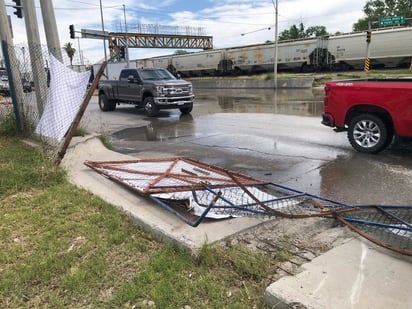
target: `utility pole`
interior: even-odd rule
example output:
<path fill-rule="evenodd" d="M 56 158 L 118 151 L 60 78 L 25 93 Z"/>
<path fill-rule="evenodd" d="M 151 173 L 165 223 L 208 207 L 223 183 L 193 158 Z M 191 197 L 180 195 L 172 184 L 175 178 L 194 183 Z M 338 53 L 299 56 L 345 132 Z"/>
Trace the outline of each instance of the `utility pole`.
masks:
<path fill-rule="evenodd" d="M 8 50 L 2 50 L 4 58 L 6 57 L 5 53 L 7 53 L 9 56 L 10 63 L 17 64 L 17 60 L 12 39 L 11 32 L 11 28 L 9 24 L 9 18 L 8 18 L 5 4 L 4 0 L 0 0 L 0 40 L 3 46 L 7 46 Z M 18 86 L 14 87 L 16 104 L 17 104 L 18 111 L 22 114 L 24 113 L 23 96 L 24 98 L 23 91 L 21 84 Z M 8 69 L 10 75 L 9 78 L 15 83 L 20 83 L 20 76 L 17 65 L 11 65 Z"/>
<path fill-rule="evenodd" d="M 45 77 L 46 75 L 43 59 L 43 57 L 37 56 L 42 54 L 41 47 L 40 38 L 36 14 L 35 9 L 34 0 L 27 0 L 23 2 L 23 10 L 26 28 L 29 50 L 33 73 L 33 78 L 35 85 L 36 100 L 39 116 L 40 118 L 43 113 L 46 96 L 47 82 Z"/>
<path fill-rule="evenodd" d="M 125 29 L 126 37 L 125 35 L 126 49 L 126 55 L 125 53 L 126 61 L 126 68 L 129 68 L 130 63 L 129 62 L 129 41 L 127 31 L 128 31 L 127 29 L 126 12 L 125 6 L 123 3 L 124 19 L 125 25 Z"/>
<path fill-rule="evenodd" d="M 63 64 L 63 59 L 61 49 L 57 28 L 57 27 L 52 0 L 41 0 L 40 3 L 42 13 L 43 21 L 48 48 L 50 53 L 57 59 Z"/>
<path fill-rule="evenodd" d="M 100 0 L 100 8 L 101 18 L 102 30 L 103 34 L 105 32 L 104 25 L 103 11 L 102 6 L 102 0 Z M 103 39 L 104 53 L 104 57 L 106 63 L 107 61 L 107 57 L 106 42 L 106 38 Z M 108 66 L 106 66 L 106 76 L 109 76 L 108 70 Z"/>
<path fill-rule="evenodd" d="M 77 37 L 78 44 L 78 48 L 80 60 L 80 65 L 83 66 L 84 64 L 83 57 L 80 45 L 80 39 L 81 38 Z"/>
<path fill-rule="evenodd" d="M 274 87 L 276 90 L 277 86 L 277 75 L 278 53 L 278 0 L 276 0 L 275 7 L 275 34 L 274 53 Z"/>
<path fill-rule="evenodd" d="M 369 19 L 368 25 L 368 29 L 366 32 L 366 40 L 367 44 L 366 49 L 366 53 L 364 66 L 364 70 L 367 76 L 369 74 L 370 66 L 370 52 L 371 34 L 371 22 Z"/>

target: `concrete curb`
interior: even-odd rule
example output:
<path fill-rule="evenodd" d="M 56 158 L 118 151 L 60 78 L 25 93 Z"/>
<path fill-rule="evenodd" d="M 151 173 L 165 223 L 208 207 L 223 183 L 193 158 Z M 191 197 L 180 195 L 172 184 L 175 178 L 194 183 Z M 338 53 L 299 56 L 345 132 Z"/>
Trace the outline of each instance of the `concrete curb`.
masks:
<path fill-rule="evenodd" d="M 104 200 L 125 213 L 131 217 L 135 224 L 151 232 L 161 240 L 175 243 L 181 247 L 194 251 L 201 248 L 205 243 L 212 243 L 226 238 L 236 233 L 257 225 L 268 219 L 256 218 L 237 218 L 225 220 L 208 220 L 201 223 L 198 227 L 194 228 L 179 219 L 173 214 L 155 203 L 108 179 L 84 165 L 84 161 L 132 160 L 137 158 L 111 151 L 104 147 L 99 139 L 95 136 L 88 136 L 83 138 L 75 137 L 72 141 L 71 145 L 61 163 L 63 168 L 67 171 L 69 179 L 72 183 L 99 196 Z"/>

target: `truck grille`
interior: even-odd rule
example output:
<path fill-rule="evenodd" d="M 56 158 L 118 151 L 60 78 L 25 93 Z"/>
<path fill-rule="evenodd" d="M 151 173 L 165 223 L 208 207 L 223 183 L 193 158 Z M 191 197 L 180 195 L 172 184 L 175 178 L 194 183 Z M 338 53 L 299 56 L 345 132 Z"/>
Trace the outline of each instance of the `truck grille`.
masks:
<path fill-rule="evenodd" d="M 187 86 L 183 86 L 179 87 L 172 86 L 168 87 L 167 86 L 163 88 L 163 94 L 167 95 L 174 96 L 188 95 L 191 91 L 191 87 Z"/>

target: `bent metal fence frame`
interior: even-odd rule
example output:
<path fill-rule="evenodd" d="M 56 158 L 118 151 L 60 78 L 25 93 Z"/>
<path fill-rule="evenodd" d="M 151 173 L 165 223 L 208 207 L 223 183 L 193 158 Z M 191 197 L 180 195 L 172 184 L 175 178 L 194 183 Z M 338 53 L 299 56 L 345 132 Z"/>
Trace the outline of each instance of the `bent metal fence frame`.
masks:
<path fill-rule="evenodd" d="M 189 225 L 195 227 L 208 217 L 208 220 L 231 217 L 248 216 L 273 216 L 291 218 L 323 217 L 335 219 L 367 239 L 379 245 L 399 253 L 412 256 L 412 206 L 349 205 L 318 196 L 292 189 L 278 184 L 266 182 L 216 166 L 210 165 L 189 158 L 177 157 L 173 158 L 149 159 L 122 161 L 84 161 L 85 165 L 110 179 L 123 185 L 142 196 L 147 197 L 172 213 Z"/>

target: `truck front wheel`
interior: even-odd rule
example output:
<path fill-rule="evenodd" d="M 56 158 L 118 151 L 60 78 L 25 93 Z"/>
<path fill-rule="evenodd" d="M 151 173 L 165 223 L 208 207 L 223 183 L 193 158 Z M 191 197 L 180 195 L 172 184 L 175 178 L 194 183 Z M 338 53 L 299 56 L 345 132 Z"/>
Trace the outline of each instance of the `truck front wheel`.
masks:
<path fill-rule="evenodd" d="M 375 115 L 371 114 L 362 114 L 353 118 L 349 125 L 348 132 L 348 138 L 350 143 L 354 149 L 360 152 L 369 153 L 377 153 L 384 150 L 390 143 L 392 136 L 388 127 L 383 120 L 379 117 Z"/>
<path fill-rule="evenodd" d="M 145 111 L 145 112 L 149 117 L 153 117 L 157 115 L 159 111 L 159 110 L 155 103 L 154 102 L 153 97 L 146 97 L 143 102 L 143 107 Z"/>
<path fill-rule="evenodd" d="M 188 106 L 180 108 L 179 109 L 182 114 L 188 114 L 192 111 L 193 107 L 193 105 L 189 105 L 191 106 Z"/>
<path fill-rule="evenodd" d="M 99 94 L 99 98 L 98 102 L 100 110 L 103 111 L 114 111 L 116 108 L 116 102 L 112 100 L 109 100 L 105 94 L 104 93 L 100 93 L 102 94 Z"/>

